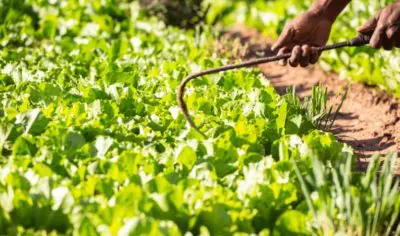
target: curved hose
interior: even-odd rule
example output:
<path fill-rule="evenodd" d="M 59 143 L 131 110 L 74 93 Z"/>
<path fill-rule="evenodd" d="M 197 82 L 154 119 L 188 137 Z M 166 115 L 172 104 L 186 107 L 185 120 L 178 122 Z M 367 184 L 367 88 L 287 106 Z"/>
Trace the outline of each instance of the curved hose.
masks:
<path fill-rule="evenodd" d="M 191 118 L 186 104 L 183 98 L 186 86 L 190 81 L 203 76 L 216 73 L 257 65 L 289 58 L 291 57 L 291 53 L 287 53 L 282 55 L 262 58 L 246 61 L 246 62 L 209 69 L 192 74 L 186 77 L 181 83 L 178 89 L 178 103 L 181 110 L 186 120 L 192 128 L 199 132 L 204 138 L 208 137 L 202 132 L 198 128 Z M 346 47 L 351 47 L 362 46 L 368 44 L 370 40 L 371 36 L 364 34 L 360 34 L 352 40 L 317 48 L 317 51 L 321 53 L 322 52 L 328 50 L 336 49 Z"/>

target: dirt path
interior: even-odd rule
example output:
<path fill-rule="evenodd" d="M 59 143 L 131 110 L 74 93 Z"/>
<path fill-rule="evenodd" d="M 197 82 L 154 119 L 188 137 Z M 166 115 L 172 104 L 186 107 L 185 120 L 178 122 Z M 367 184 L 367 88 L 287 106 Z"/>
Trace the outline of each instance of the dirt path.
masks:
<path fill-rule="evenodd" d="M 348 96 L 344 103 L 340 113 L 331 132 L 334 133 L 339 140 L 352 146 L 360 158 L 360 169 L 364 168 L 372 154 L 377 153 L 400 152 L 400 100 L 393 98 L 382 91 L 359 84 L 350 84 L 349 81 L 340 79 L 337 74 L 327 73 L 317 66 L 311 66 L 307 68 L 297 68 L 283 67 L 275 63 L 270 63 L 259 66 L 262 72 L 279 93 L 285 93 L 286 89 L 295 85 L 297 93 L 300 98 L 310 95 L 312 87 L 320 83 L 327 88 L 331 97 L 330 103 L 334 104 L 338 104 L 337 94 L 349 85 L 350 87 Z M 272 55 L 270 48 L 271 41 L 265 38 L 255 31 L 239 26 L 234 27 L 232 31 L 224 36 L 223 38 L 231 42 L 236 41 L 231 49 L 235 51 L 244 58 L 253 58 L 259 56 L 265 56 Z M 400 165 L 398 169 L 400 172 Z"/>

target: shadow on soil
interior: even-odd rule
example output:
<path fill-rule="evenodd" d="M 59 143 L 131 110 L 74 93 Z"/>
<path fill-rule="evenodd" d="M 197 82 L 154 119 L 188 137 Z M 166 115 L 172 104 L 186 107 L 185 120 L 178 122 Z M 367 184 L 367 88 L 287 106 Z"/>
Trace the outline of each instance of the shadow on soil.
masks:
<path fill-rule="evenodd" d="M 376 89 L 360 85 L 351 85 L 349 93 L 341 112 L 337 115 L 335 126 L 330 130 L 342 142 L 352 146 L 356 153 L 362 158 L 369 158 L 374 153 L 378 152 L 382 154 L 395 151 L 400 151 L 400 132 L 396 131 L 400 123 L 400 108 L 399 101 L 384 93 L 376 92 Z M 348 82 L 339 79 L 337 75 L 324 73 L 317 67 L 292 69 L 288 67 L 284 68 L 274 63 L 259 66 L 266 79 L 269 80 L 279 94 L 285 94 L 288 88 L 296 85 L 296 92 L 301 99 L 311 94 L 312 87 L 321 83 L 328 88 L 330 100 L 337 96 L 338 87 L 345 87 L 349 86 Z M 257 32 L 252 30 L 239 28 L 238 33 L 235 28 L 233 31 L 225 33 L 221 38 L 223 43 L 222 50 L 226 51 L 231 49 L 226 46 L 233 42 L 234 47 L 239 54 L 233 56 L 240 57 L 244 60 L 254 58 L 270 56 L 275 55 L 271 50 L 271 41 L 263 37 Z M 382 127 L 371 123 L 377 120 L 382 120 Z M 368 114 L 367 119 L 365 114 L 372 111 L 375 113 Z M 381 115 L 374 120 L 374 116 Z M 242 51 L 237 49 L 243 47 Z M 361 164 L 359 167 L 363 168 Z"/>

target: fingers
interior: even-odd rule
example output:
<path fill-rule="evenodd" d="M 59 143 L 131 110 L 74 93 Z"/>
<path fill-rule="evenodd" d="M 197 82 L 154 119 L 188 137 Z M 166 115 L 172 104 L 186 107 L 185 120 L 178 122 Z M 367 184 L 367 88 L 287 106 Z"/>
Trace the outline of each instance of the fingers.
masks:
<path fill-rule="evenodd" d="M 388 26 L 386 30 L 386 35 L 387 39 L 390 43 L 391 48 L 387 45 L 386 44 L 386 48 L 384 44 L 384 48 L 388 50 L 392 49 L 394 47 L 400 47 L 400 24 L 399 26 L 400 20 L 400 6 L 395 4 L 393 4 L 390 12 L 390 16 L 388 16 L 387 24 Z"/>
<path fill-rule="evenodd" d="M 395 41 L 396 38 L 394 36 L 398 33 L 400 29 L 399 26 L 395 25 L 394 25 L 390 27 L 386 30 L 386 35 L 389 40 Z"/>
<path fill-rule="evenodd" d="M 299 63 L 301 67 L 305 67 L 309 65 L 310 63 L 311 47 L 307 45 L 304 45 L 301 47 L 302 51 L 301 57 Z"/>
<path fill-rule="evenodd" d="M 289 63 L 291 67 L 297 67 L 299 64 L 301 67 L 305 67 L 311 64 L 315 64 L 318 60 L 319 56 L 319 54 L 316 48 L 313 48 L 308 45 L 304 45 L 302 46 L 295 46 L 292 51 L 291 56 L 289 59 Z"/>
<path fill-rule="evenodd" d="M 284 54 L 290 53 L 291 51 L 291 49 L 287 47 L 284 47 L 280 49 L 277 55 L 280 56 Z M 287 59 L 283 59 L 285 60 L 282 60 L 278 63 L 282 66 L 286 66 L 287 64 Z"/>
<path fill-rule="evenodd" d="M 373 18 L 368 21 L 362 26 L 356 29 L 360 33 L 368 33 L 372 31 L 376 28 L 378 21 L 380 13 L 379 13 L 373 17 Z"/>
<path fill-rule="evenodd" d="M 383 38 L 385 34 L 385 29 L 382 25 L 381 27 L 377 28 L 374 32 L 371 38 L 370 42 L 370 46 L 373 48 L 378 49 L 382 46 Z"/>
<path fill-rule="evenodd" d="M 375 29 L 370 41 L 370 46 L 377 49 L 383 46 L 387 50 L 391 50 L 394 46 L 395 42 L 393 38 L 399 27 L 395 25 L 398 21 L 400 14 L 397 9 L 393 9 L 394 4 L 382 10 L 379 16 L 379 18 Z"/>
<path fill-rule="evenodd" d="M 311 48 L 310 60 L 310 64 L 314 64 L 317 63 L 318 60 L 320 56 L 320 54 L 315 48 Z"/>
<path fill-rule="evenodd" d="M 394 25 L 387 28 L 386 33 L 382 35 L 382 45 L 385 50 L 391 50 L 395 47 L 396 41 L 395 35 L 399 32 L 399 27 Z"/>
<path fill-rule="evenodd" d="M 288 59 L 282 60 L 278 63 L 282 66 L 286 66 L 289 61 L 290 66 L 295 67 L 296 67 L 300 65 L 301 67 L 305 67 L 311 64 L 315 64 L 318 61 L 320 54 L 317 50 L 317 49 L 308 45 L 304 45 L 302 46 L 295 46 L 292 50 L 288 47 L 284 47 L 280 49 L 277 55 L 281 55 L 291 53 L 291 57 Z"/>
<path fill-rule="evenodd" d="M 300 61 L 302 58 L 302 48 L 299 46 L 295 46 L 292 51 L 291 57 L 289 58 L 289 62 L 290 66 L 295 67 L 297 67 L 298 66 Z"/>
<path fill-rule="evenodd" d="M 272 47 L 271 49 L 274 51 L 283 47 L 283 46 L 287 46 L 292 43 L 293 35 L 294 37 L 294 32 L 289 23 L 289 26 L 288 24 L 280 35 L 277 41 Z"/>
<path fill-rule="evenodd" d="M 400 14 L 400 10 L 398 9 L 397 9 L 393 11 L 392 12 L 389 18 L 388 19 L 388 24 L 391 25 L 395 25 L 399 24 Z"/>
<path fill-rule="evenodd" d="M 388 16 L 385 12 L 383 12 L 380 17 L 379 19 L 376 27 L 370 41 L 370 46 L 377 49 L 381 47 L 383 42 L 383 40 L 386 35 L 386 27 L 387 27 L 386 23 Z"/>

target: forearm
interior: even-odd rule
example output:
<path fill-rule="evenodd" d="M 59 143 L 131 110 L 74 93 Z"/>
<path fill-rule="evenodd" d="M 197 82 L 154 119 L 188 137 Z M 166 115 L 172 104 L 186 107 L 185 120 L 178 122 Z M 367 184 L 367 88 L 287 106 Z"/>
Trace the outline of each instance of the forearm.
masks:
<path fill-rule="evenodd" d="M 315 0 L 311 6 L 309 10 L 318 13 L 316 14 L 321 14 L 325 17 L 326 17 L 330 20 L 334 21 L 338 16 L 350 2 L 350 0 Z"/>

